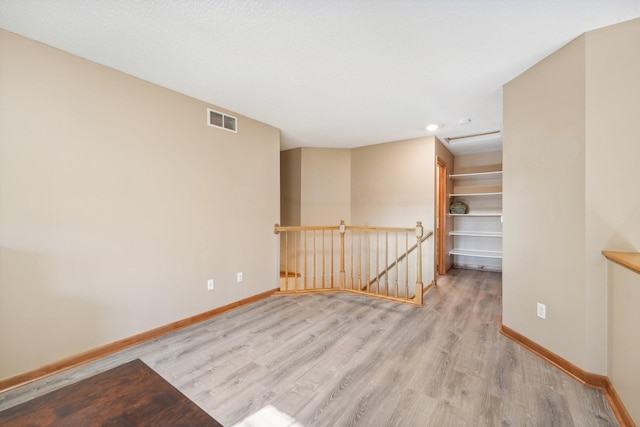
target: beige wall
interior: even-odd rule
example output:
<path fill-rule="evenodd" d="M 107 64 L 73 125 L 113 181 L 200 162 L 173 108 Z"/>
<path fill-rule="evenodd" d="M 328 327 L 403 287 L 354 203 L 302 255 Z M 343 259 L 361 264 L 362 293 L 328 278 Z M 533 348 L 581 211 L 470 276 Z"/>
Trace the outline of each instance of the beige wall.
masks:
<path fill-rule="evenodd" d="M 277 242 L 272 225 L 279 221 L 279 130 L 240 115 L 237 134 L 207 126 L 205 103 L 12 34 L 0 30 L 0 271 L 0 377 L 6 377 L 277 287 Z M 206 279 L 215 278 L 216 290 L 207 292 Z M 244 271 L 244 283 L 235 283 L 235 273 Z"/>
<path fill-rule="evenodd" d="M 351 219 L 353 224 L 372 226 L 411 227 L 418 221 L 422 221 L 425 232 L 433 231 L 435 227 L 435 199 L 436 177 L 435 137 L 425 137 L 414 139 L 367 146 L 353 149 L 351 159 Z M 425 243 L 423 269 L 425 273 L 423 281 L 429 284 L 434 278 L 434 239 L 432 238 Z"/>
<path fill-rule="evenodd" d="M 640 98 L 640 57 L 628 54 L 640 50 L 640 18 L 625 23 L 586 33 L 506 85 L 504 89 L 504 184 L 504 234 L 503 319 L 505 324 L 590 372 L 606 374 L 611 361 L 607 361 L 607 306 L 606 263 L 600 253 L 602 249 L 627 251 L 640 250 L 640 201 L 633 189 L 640 180 L 640 147 L 636 142 L 639 134 Z M 547 320 L 536 319 L 535 304 L 539 301 L 547 304 Z"/>
<path fill-rule="evenodd" d="M 418 220 L 423 221 L 424 230 L 428 232 L 435 229 L 436 151 L 453 166 L 453 156 L 434 136 L 349 149 L 300 148 L 300 183 L 301 201 L 299 209 L 302 225 L 331 225 L 343 218 L 347 224 L 384 226 L 413 227 Z M 425 250 L 425 282 L 429 283 L 433 278 L 433 239 L 430 239 Z M 289 167 L 284 163 L 297 167 L 294 154 L 285 152 L 282 157 L 283 170 Z M 283 194 L 296 185 L 289 182 L 283 182 Z M 299 179 L 295 174 L 289 174 L 285 181 Z M 283 212 L 299 207 L 282 207 Z"/>
<path fill-rule="evenodd" d="M 640 177 L 640 94 L 640 18 L 629 22 L 586 33 L 586 140 L 586 194 L 585 205 L 586 235 L 585 259 L 586 263 L 587 345 L 586 353 L 589 366 L 606 367 L 606 360 L 602 350 L 606 345 L 606 307 L 603 303 L 606 299 L 606 264 L 600 253 L 602 249 L 622 251 L 640 251 L 640 196 L 638 190 Z M 640 374 L 640 364 L 636 364 L 636 379 Z M 626 325 L 635 331 L 637 325 Z"/>
<path fill-rule="evenodd" d="M 301 225 L 338 225 L 341 219 L 350 225 L 351 175 L 351 149 L 315 148 L 302 148 L 301 175 Z"/>
<path fill-rule="evenodd" d="M 585 143 L 585 39 L 581 36 L 504 86 L 503 217 L 503 323 L 582 368 L 587 368 L 586 359 L 585 241 Z M 546 321 L 536 317 L 536 302 L 546 303 Z"/>
<path fill-rule="evenodd" d="M 280 164 L 281 220 L 280 224 L 284 226 L 297 226 L 301 225 L 301 170 L 302 148 L 287 150 L 280 152 Z"/>
<path fill-rule="evenodd" d="M 405 227 L 415 225 L 416 220 L 422 220 L 426 229 L 432 230 L 434 222 L 435 198 L 434 192 L 435 184 L 435 137 L 425 137 L 402 141 L 360 147 L 352 150 L 351 177 L 351 209 L 352 223 L 360 225 Z"/>
<path fill-rule="evenodd" d="M 640 360 L 640 341 L 638 337 L 638 325 L 640 325 L 640 310 L 638 310 L 638 301 L 640 301 L 640 274 L 613 262 L 608 262 L 608 331 L 609 335 L 608 356 L 608 376 L 633 419 L 640 422 L 640 370 L 637 365 Z"/>
<path fill-rule="evenodd" d="M 457 174 L 485 172 L 501 170 L 503 161 L 502 159 L 503 155 L 503 151 L 495 151 L 491 152 L 487 152 L 463 155 L 455 156 L 455 165 L 454 172 Z"/>
<path fill-rule="evenodd" d="M 389 226 L 413 226 L 417 220 L 423 220 L 426 231 L 433 229 L 435 205 L 435 143 L 439 144 L 439 155 L 453 164 L 453 157 L 440 142 L 433 137 L 414 139 L 367 146 L 353 149 L 301 148 L 282 152 L 282 194 L 289 193 L 291 188 L 300 190 L 300 206 L 295 201 L 283 203 L 282 212 L 299 209 L 301 225 L 317 225 L 332 224 L 343 218 L 347 224 Z"/>

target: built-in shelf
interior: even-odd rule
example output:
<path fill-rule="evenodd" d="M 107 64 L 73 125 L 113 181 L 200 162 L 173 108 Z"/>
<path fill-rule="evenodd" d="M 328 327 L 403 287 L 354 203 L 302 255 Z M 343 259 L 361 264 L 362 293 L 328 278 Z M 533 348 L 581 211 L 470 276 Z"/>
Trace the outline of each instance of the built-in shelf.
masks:
<path fill-rule="evenodd" d="M 452 174 L 448 177 L 456 182 L 448 196 L 451 202 L 463 199 L 471 209 L 467 214 L 449 214 L 453 223 L 453 230 L 448 231 L 448 235 L 452 237 L 454 249 L 449 250 L 448 254 L 454 256 L 453 265 L 482 269 L 487 268 L 499 271 L 502 257 L 501 244 L 502 190 L 502 170 L 481 172 Z M 458 219 L 466 216 L 467 219 Z"/>
<path fill-rule="evenodd" d="M 486 258 L 502 259 L 502 252 L 496 251 L 469 250 L 465 249 L 460 249 L 456 248 L 449 251 L 449 254 L 452 255 L 466 256 Z"/>
<path fill-rule="evenodd" d="M 470 213 L 462 214 L 454 214 L 450 213 L 449 216 L 452 217 L 498 217 L 502 216 L 502 212 L 468 212 Z"/>
<path fill-rule="evenodd" d="M 502 171 L 491 171 L 487 172 L 471 173 L 458 174 L 454 174 L 448 175 L 452 179 L 463 179 L 467 178 L 472 179 L 495 178 L 502 177 Z"/>
<path fill-rule="evenodd" d="M 493 232 L 471 231 L 452 231 L 448 233 L 451 236 L 459 236 L 482 237 L 502 237 L 502 233 L 500 232 Z"/>
<path fill-rule="evenodd" d="M 481 196 L 500 196 L 504 193 L 500 192 L 487 192 L 483 193 L 469 193 L 449 194 L 449 198 L 458 197 Z"/>

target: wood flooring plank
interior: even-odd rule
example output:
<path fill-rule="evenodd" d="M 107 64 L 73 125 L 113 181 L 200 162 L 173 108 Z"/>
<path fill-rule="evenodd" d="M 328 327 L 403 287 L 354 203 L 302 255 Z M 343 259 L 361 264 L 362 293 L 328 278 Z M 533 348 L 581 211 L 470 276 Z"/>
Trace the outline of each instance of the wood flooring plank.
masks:
<path fill-rule="evenodd" d="M 481 425 L 530 426 L 572 425 L 581 426 L 618 426 L 603 392 L 582 385 L 499 333 L 502 301 L 500 273 L 454 269 L 426 294 L 424 307 L 417 307 L 351 294 L 338 293 L 271 297 L 100 361 L 0 395 L 0 409 L 8 407 L 129 360 L 140 358 L 185 395 L 223 424 L 231 426 L 270 405 L 306 426 L 458 426 Z"/>
<path fill-rule="evenodd" d="M 378 411 L 373 412 L 372 416 L 373 420 L 373 425 L 400 426 L 404 426 L 408 427 L 415 426 L 427 426 L 431 417 L 431 413 L 438 403 L 437 400 L 407 388 L 403 388 L 402 391 L 393 395 L 397 402 L 389 401 L 387 405 L 381 406 Z"/>
<path fill-rule="evenodd" d="M 91 426 L 112 425 L 151 426 L 163 425 L 186 426 L 194 425 L 215 427 L 221 425 L 172 386 L 163 380 L 152 370 L 140 360 L 135 360 L 121 366 L 0 412 L 0 425 L 7 427 L 56 425 L 65 426 Z"/>

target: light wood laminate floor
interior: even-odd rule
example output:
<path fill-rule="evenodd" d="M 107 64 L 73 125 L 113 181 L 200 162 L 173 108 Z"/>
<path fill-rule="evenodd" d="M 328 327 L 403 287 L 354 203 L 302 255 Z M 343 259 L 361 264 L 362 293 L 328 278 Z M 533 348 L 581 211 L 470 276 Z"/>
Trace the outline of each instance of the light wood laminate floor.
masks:
<path fill-rule="evenodd" d="M 618 424 L 602 391 L 584 386 L 500 334 L 501 300 L 501 277 L 499 273 L 453 270 L 427 294 L 425 307 L 420 308 L 343 293 L 273 297 L 233 311 L 190 328 L 0 395 L 1 410 L 138 357 L 225 426 L 231 426 L 267 406 L 289 415 L 305 426 L 614 426 Z"/>

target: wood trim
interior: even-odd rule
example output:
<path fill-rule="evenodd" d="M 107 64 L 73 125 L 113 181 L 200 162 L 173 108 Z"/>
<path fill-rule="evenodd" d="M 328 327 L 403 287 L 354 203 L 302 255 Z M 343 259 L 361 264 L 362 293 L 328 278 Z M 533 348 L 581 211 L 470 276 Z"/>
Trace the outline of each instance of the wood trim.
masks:
<path fill-rule="evenodd" d="M 451 268 L 470 270 L 474 270 L 492 272 L 502 272 L 502 268 L 498 266 L 486 266 L 474 264 L 466 264 L 454 263 Z"/>
<path fill-rule="evenodd" d="M 436 280 L 434 278 L 428 285 L 424 286 L 423 291 L 423 295 L 432 288 L 432 287 L 437 286 Z"/>
<path fill-rule="evenodd" d="M 421 306 L 425 304 L 417 304 L 413 298 L 409 299 L 396 298 L 392 296 L 386 296 L 381 294 L 369 293 L 347 288 L 343 289 L 339 288 L 315 288 L 317 289 L 284 290 L 279 290 L 272 295 L 277 296 L 284 296 L 299 295 L 323 293 L 342 292 L 351 293 L 363 296 L 385 300 L 400 303 Z M 432 281 L 423 291 L 423 294 L 433 286 L 436 283 Z"/>
<path fill-rule="evenodd" d="M 284 231 L 320 231 L 324 230 L 327 231 L 331 230 L 336 231 L 340 231 L 340 226 L 281 226 L 275 223 L 274 228 L 274 233 L 277 234 Z M 366 226 L 354 226 L 346 225 L 344 230 L 367 231 L 392 232 L 411 232 L 415 231 L 416 227 L 388 227 Z"/>
<path fill-rule="evenodd" d="M 448 234 L 448 225 L 447 221 L 448 215 L 448 199 L 447 195 L 449 188 L 449 184 L 447 164 L 442 158 L 436 156 L 436 171 L 438 184 L 437 193 L 436 213 L 437 227 L 435 231 L 436 235 L 436 241 L 434 245 L 436 252 L 436 270 L 438 274 L 443 275 L 447 273 L 448 255 L 448 245 L 449 241 Z"/>
<path fill-rule="evenodd" d="M 636 427 L 636 425 L 630 414 L 627 410 L 622 401 L 608 377 L 604 377 L 606 378 L 606 384 L 604 388 L 605 393 L 615 415 L 622 427 Z"/>
<path fill-rule="evenodd" d="M 384 276 L 388 274 L 389 270 L 395 267 L 398 263 L 406 258 L 412 252 L 417 249 L 419 243 L 416 243 L 413 245 L 400 256 L 392 262 L 384 269 L 374 278 L 370 280 L 368 284 L 364 283 L 361 287 L 361 290 L 365 289 L 375 283 Z M 420 238 L 420 243 L 424 242 L 433 235 L 433 232 L 429 232 L 429 233 Z"/>
<path fill-rule="evenodd" d="M 78 366 L 118 352 L 137 345 L 177 331 L 220 315 L 232 310 L 267 298 L 280 289 L 276 288 L 271 290 L 237 301 L 215 309 L 150 330 L 124 339 L 80 353 L 22 374 L 0 380 L 0 393 Z"/>
<path fill-rule="evenodd" d="M 335 292 L 339 292 L 342 290 L 339 288 L 308 288 L 310 289 L 287 290 L 283 290 L 279 289 L 272 295 L 277 296 L 303 295 L 308 294 L 324 293 Z"/>
<path fill-rule="evenodd" d="M 579 382 L 590 387 L 602 389 L 606 396 L 616 417 L 620 423 L 622 427 L 637 427 L 629 414 L 611 382 L 607 376 L 587 372 L 565 359 L 503 324 L 501 324 L 500 333 L 556 367 L 570 376 Z"/>
<path fill-rule="evenodd" d="M 302 275 L 301 273 L 297 273 L 290 271 L 291 272 L 280 271 L 280 277 L 281 279 L 289 277 L 302 277 Z"/>
<path fill-rule="evenodd" d="M 274 233 L 277 234 L 284 231 L 323 231 L 321 230 L 329 231 L 333 230 L 334 231 L 339 231 L 339 226 L 330 226 L 332 225 L 326 226 L 281 226 L 278 224 L 274 224 Z"/>
<path fill-rule="evenodd" d="M 346 288 L 340 291 L 368 297 L 388 301 L 422 307 L 425 304 L 416 302 L 415 298 L 407 299 L 395 298 L 391 296 L 387 296 L 382 294 L 378 294 L 368 293 L 350 289 Z"/>
<path fill-rule="evenodd" d="M 586 385 L 586 372 L 577 366 L 558 355 L 554 353 L 523 335 L 508 327 L 503 324 L 502 323 L 500 331 L 503 335 L 519 344 L 572 377 L 576 380 Z"/>
<path fill-rule="evenodd" d="M 640 274 L 640 252 L 624 252 L 606 251 L 602 251 L 602 253 L 607 259 L 631 270 L 636 273 Z"/>

